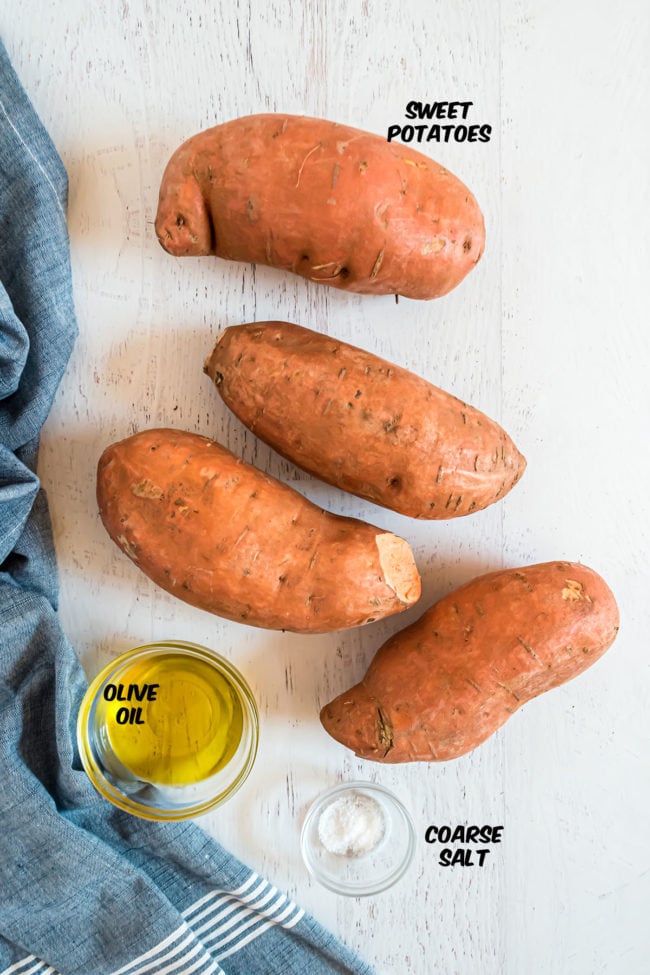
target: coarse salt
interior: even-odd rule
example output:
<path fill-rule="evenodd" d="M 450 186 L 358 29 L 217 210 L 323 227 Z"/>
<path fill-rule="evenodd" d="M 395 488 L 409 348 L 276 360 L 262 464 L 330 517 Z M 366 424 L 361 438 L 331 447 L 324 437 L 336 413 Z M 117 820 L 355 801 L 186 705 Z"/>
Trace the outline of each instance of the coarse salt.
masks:
<path fill-rule="evenodd" d="M 340 797 L 325 808 L 318 821 L 318 834 L 320 841 L 327 851 L 340 856 L 357 857 L 370 852 L 376 847 L 384 835 L 386 828 L 386 823 L 383 811 L 379 803 L 371 797 L 355 792 Z"/>

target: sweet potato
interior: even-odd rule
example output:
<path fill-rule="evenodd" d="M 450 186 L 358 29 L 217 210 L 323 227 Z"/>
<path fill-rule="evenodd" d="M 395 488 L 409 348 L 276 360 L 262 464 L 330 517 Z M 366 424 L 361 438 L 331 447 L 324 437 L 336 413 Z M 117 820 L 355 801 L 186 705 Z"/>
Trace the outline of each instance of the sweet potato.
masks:
<path fill-rule="evenodd" d="M 525 470 L 525 459 L 501 427 L 482 413 L 417 376 L 374 355 L 317 332 L 286 322 L 264 322 L 230 327 L 222 333 L 204 367 L 227 405 L 250 430 L 293 463 L 330 484 L 403 514 L 424 519 L 447 519 L 476 512 L 506 495 Z"/>
<path fill-rule="evenodd" d="M 97 496 L 102 522 L 114 542 L 158 585 L 192 605 L 227 618 L 260 627 L 315 633 L 356 626 L 406 609 L 420 598 L 420 581 L 409 545 L 403 539 L 357 520 L 329 514 L 286 485 L 248 465 L 215 442 L 199 435 L 168 429 L 142 432 L 106 448 L 98 464 Z"/>
<path fill-rule="evenodd" d="M 480 208 L 468 188 L 442 165 L 405 145 L 387 142 L 384 138 L 326 120 L 291 115 L 261 114 L 232 120 L 197 134 L 180 146 L 170 159 L 163 176 L 155 226 L 158 239 L 165 250 L 175 256 L 215 255 L 226 259 L 267 265 L 294 272 L 311 280 L 353 292 L 400 295 L 428 300 L 445 294 L 458 284 L 480 259 L 484 246 L 484 224 Z"/>
<path fill-rule="evenodd" d="M 391 638 L 378 650 L 363 680 L 323 708 L 320 720 L 329 734 L 363 758 L 379 762 L 442 761 L 460 757 L 485 741 L 526 701 L 575 677 L 597 660 L 614 641 L 620 620 L 615 599 L 604 581 L 592 570 L 577 563 L 553 562 L 487 574 L 470 582 L 439 601 L 416 622 Z"/>

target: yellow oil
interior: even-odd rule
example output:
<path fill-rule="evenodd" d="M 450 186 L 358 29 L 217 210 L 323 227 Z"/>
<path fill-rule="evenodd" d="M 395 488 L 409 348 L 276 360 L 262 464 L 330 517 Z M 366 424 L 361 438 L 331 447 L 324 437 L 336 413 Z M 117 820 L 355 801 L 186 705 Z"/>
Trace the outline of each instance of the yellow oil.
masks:
<path fill-rule="evenodd" d="M 185 786 L 201 782 L 223 769 L 235 754 L 243 734 L 243 709 L 239 695 L 226 676 L 217 672 L 208 662 L 179 653 L 171 652 L 153 659 L 136 661 L 116 678 L 113 688 L 121 687 L 120 699 L 102 700 L 107 744 L 119 762 L 137 778 L 161 786 Z M 109 689 L 109 697 L 116 692 Z"/>

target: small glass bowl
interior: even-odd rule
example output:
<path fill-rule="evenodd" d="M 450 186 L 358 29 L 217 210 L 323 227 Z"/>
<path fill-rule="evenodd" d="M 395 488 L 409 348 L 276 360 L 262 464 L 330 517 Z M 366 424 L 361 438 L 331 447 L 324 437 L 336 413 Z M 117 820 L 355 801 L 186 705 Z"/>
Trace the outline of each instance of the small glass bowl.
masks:
<path fill-rule="evenodd" d="M 308 810 L 301 833 L 301 852 L 308 870 L 323 886 L 337 893 L 352 896 L 366 896 L 378 893 L 394 885 L 404 874 L 410 865 L 415 850 L 415 833 L 410 815 L 401 802 L 385 787 L 369 782 L 354 781 L 332 787 L 320 795 Z M 347 796 L 367 798 L 374 801 L 383 815 L 384 831 L 377 844 L 368 852 L 357 855 L 333 853 L 324 846 L 319 833 L 319 822 L 324 812 L 337 801 Z"/>
<path fill-rule="evenodd" d="M 258 748 L 259 722 L 257 706 L 247 682 L 227 659 L 204 647 L 182 641 L 165 641 L 131 649 L 111 661 L 91 682 L 82 701 L 77 719 L 77 741 L 82 764 L 98 793 L 118 807 L 144 819 L 168 821 L 186 819 L 201 815 L 225 802 L 242 786 L 253 766 Z M 174 677 L 161 684 L 145 682 L 153 676 L 170 673 L 164 668 L 172 668 Z M 222 721 L 223 714 L 236 715 L 236 725 Z M 127 725 L 148 725 L 145 729 L 126 730 Z M 223 728 L 228 729 L 225 746 L 219 736 Z M 133 682 L 133 674 L 142 675 L 143 683 Z M 138 688 L 129 700 L 127 687 Z M 179 689 L 184 707 L 177 707 Z M 220 697 L 215 697 L 214 688 L 219 687 Z"/>

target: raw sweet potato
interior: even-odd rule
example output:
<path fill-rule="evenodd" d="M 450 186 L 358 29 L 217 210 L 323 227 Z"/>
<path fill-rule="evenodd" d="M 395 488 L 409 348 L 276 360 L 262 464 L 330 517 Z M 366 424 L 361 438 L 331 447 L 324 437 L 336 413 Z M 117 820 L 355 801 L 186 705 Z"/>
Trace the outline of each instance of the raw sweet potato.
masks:
<path fill-rule="evenodd" d="M 420 597 L 420 581 L 409 545 L 403 539 L 357 520 L 329 514 L 286 485 L 248 465 L 215 442 L 195 434 L 166 428 L 139 433 L 105 449 L 98 466 L 97 497 L 102 521 L 112 539 L 155 583 L 192 605 L 230 619 L 265 628 L 315 633 L 359 625 L 406 609 Z"/>
<path fill-rule="evenodd" d="M 457 758 L 477 747 L 494 732 L 526 701 L 579 675 L 606 651 L 616 636 L 619 620 L 617 605 L 606 583 L 592 570 L 578 563 L 554 562 L 492 573 L 471 581 L 435 604 L 416 622 L 391 638 L 378 650 L 363 680 L 323 708 L 320 719 L 328 733 L 362 757 L 378 762 L 439 761 Z"/>
<path fill-rule="evenodd" d="M 434 160 L 404 145 L 330 121 L 293 115 L 263 114 L 234 119 L 193 136 L 176 150 L 164 171 L 155 226 L 160 244 L 173 256 L 215 255 L 225 259 L 257 263 L 291 271 L 309 279 L 353 292 L 401 295 L 422 300 L 440 297 L 457 285 L 480 259 L 484 246 L 484 224 L 480 208 L 466 185 Z"/>
<path fill-rule="evenodd" d="M 406 515 L 426 519 L 447 519 L 477 511 L 505 496 L 525 470 L 525 459 L 501 427 L 482 413 L 417 376 L 374 355 L 323 334 L 284 322 L 264 322 L 231 327 L 224 330 L 204 367 L 227 405 L 255 434 L 292 462 L 330 484 Z"/>

